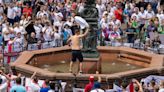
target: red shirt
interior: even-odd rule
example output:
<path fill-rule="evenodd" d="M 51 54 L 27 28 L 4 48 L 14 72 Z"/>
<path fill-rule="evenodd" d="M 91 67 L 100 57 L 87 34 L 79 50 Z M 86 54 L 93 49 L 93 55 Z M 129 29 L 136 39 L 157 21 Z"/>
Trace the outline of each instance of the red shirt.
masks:
<path fill-rule="evenodd" d="M 114 12 L 116 19 L 120 20 L 122 23 L 122 11 L 123 13 L 122 9 L 118 9 L 114 11 Z"/>
<path fill-rule="evenodd" d="M 30 7 L 31 8 L 26 7 L 24 8 L 23 9 L 23 14 L 25 14 L 25 16 L 32 16 L 32 8 Z"/>
<path fill-rule="evenodd" d="M 85 86 L 85 91 L 83 92 L 90 92 L 92 89 L 94 85 L 94 82 L 91 82 Z"/>

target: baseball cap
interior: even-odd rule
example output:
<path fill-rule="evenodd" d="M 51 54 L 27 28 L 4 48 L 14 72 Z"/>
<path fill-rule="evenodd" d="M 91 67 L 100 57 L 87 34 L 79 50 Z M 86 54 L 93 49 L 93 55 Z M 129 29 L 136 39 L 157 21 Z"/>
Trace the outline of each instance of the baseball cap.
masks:
<path fill-rule="evenodd" d="M 93 82 L 94 80 L 94 76 L 90 76 L 89 79 L 90 82 Z"/>

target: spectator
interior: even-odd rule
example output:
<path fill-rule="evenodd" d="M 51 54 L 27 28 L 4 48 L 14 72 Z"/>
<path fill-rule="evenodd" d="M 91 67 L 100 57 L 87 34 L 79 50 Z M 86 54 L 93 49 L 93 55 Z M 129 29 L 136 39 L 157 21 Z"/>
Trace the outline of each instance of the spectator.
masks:
<path fill-rule="evenodd" d="M 52 37 L 53 29 L 50 23 L 51 22 L 46 22 L 45 26 L 42 28 L 43 36 L 45 41 L 47 42 L 52 41 Z"/>
<path fill-rule="evenodd" d="M 105 92 L 101 87 L 101 78 L 102 77 L 98 76 L 98 81 L 94 83 L 92 90 L 89 92 L 98 92 L 96 91 L 101 92 Z M 96 70 L 96 74 L 99 74 L 98 70 L 97 72 Z"/>
<path fill-rule="evenodd" d="M 21 85 L 21 78 L 17 78 L 16 81 L 16 85 L 12 86 L 12 89 L 11 87 L 10 92 L 26 92 L 26 88 L 25 87 Z"/>
<path fill-rule="evenodd" d="M 160 87 L 158 92 L 163 92 L 164 90 L 164 81 L 160 81 Z"/>
<path fill-rule="evenodd" d="M 66 45 L 66 43 L 69 37 L 72 36 L 72 30 L 68 28 L 70 27 L 66 24 L 64 28 L 62 33 L 63 39 L 63 45 Z"/>
<path fill-rule="evenodd" d="M 155 29 L 154 22 L 152 18 L 149 22 L 149 23 L 147 27 L 147 33 L 148 37 L 150 37 L 149 33 L 154 31 Z"/>
<path fill-rule="evenodd" d="M 34 32 L 33 31 L 28 39 L 28 44 L 34 44 L 38 42 L 38 41 L 36 37 Z"/>
<path fill-rule="evenodd" d="M 14 21 L 16 14 L 14 10 L 14 7 L 12 3 L 10 3 L 7 9 L 7 13 L 8 23 L 9 21 L 10 25 L 14 25 Z"/>
<path fill-rule="evenodd" d="M 135 39 L 136 30 L 132 27 L 132 23 L 130 21 L 129 24 L 127 25 L 129 25 L 126 31 L 128 43 L 134 43 Z"/>
<path fill-rule="evenodd" d="M 122 82 L 121 84 L 122 92 L 128 92 L 126 88 L 127 88 L 128 84 L 127 82 Z"/>
<path fill-rule="evenodd" d="M 27 33 L 24 27 L 22 26 L 17 22 L 16 21 L 15 25 L 14 29 L 13 29 L 16 34 L 19 33 L 20 33 L 22 38 L 24 38 L 24 35 L 28 34 Z"/>
<path fill-rule="evenodd" d="M 26 17 L 31 17 L 32 15 L 32 9 L 28 3 L 26 3 L 26 7 L 23 8 L 23 15 Z"/>
<path fill-rule="evenodd" d="M 114 26 L 113 29 L 112 33 L 111 31 L 109 37 L 111 41 L 115 41 L 114 42 L 119 40 L 120 38 L 121 40 L 121 36 L 120 35 L 118 26 Z"/>
<path fill-rule="evenodd" d="M 154 15 L 154 11 L 152 11 L 152 6 L 149 4 L 147 7 L 147 9 L 145 13 L 146 13 L 146 19 L 149 20 L 153 18 L 155 14 Z"/>
<path fill-rule="evenodd" d="M 85 87 L 85 92 L 90 92 L 92 89 L 94 85 L 94 76 L 90 76 L 89 78 L 89 82 Z"/>
<path fill-rule="evenodd" d="M 94 85 L 94 90 L 90 91 L 91 92 L 105 92 L 105 91 L 101 89 L 100 84 L 101 83 L 96 82 Z"/>
<path fill-rule="evenodd" d="M 2 28 L 2 34 L 4 38 L 4 44 L 7 45 L 7 43 L 10 39 L 10 35 L 12 34 L 10 34 L 13 30 L 13 28 L 9 26 L 9 22 L 7 22 L 5 26 L 5 27 Z"/>
<path fill-rule="evenodd" d="M 23 41 L 25 41 L 23 37 L 21 36 L 21 32 L 18 32 L 16 35 L 14 43 L 17 45 L 19 45 L 19 47 L 23 47 L 25 42 Z"/>
<path fill-rule="evenodd" d="M 7 92 L 7 88 L 8 84 L 7 84 L 9 80 L 6 74 L 1 70 L 0 71 L 1 75 L 0 73 L 0 91 L 3 92 Z"/>
<path fill-rule="evenodd" d="M 123 12 L 120 4 L 118 2 L 117 7 L 117 8 L 114 12 L 116 19 L 120 20 L 122 23 L 122 16 Z"/>
<path fill-rule="evenodd" d="M 42 7 L 41 6 L 40 11 L 37 12 L 36 17 L 39 18 L 43 18 L 44 14 L 46 17 L 49 17 L 49 15 L 47 11 L 46 12 L 45 7 L 46 6 Z"/>
<path fill-rule="evenodd" d="M 40 20 L 38 20 L 40 19 L 36 20 L 34 26 L 33 26 L 35 30 L 36 36 L 37 39 L 41 39 L 42 29 L 43 28 L 41 24 L 40 25 Z"/>
<path fill-rule="evenodd" d="M 61 34 L 59 34 L 59 29 L 60 28 L 56 27 L 55 26 L 53 34 L 54 38 L 55 46 L 57 47 L 61 46 L 62 42 L 61 44 L 62 37 L 61 39 Z"/>
<path fill-rule="evenodd" d="M 159 23 L 162 23 L 162 20 L 164 20 L 164 15 L 163 11 L 159 8 L 158 9 L 158 13 L 157 11 L 156 17 L 158 17 L 159 21 Z"/>
<path fill-rule="evenodd" d="M 103 37 L 105 41 L 110 41 L 109 36 L 111 34 L 109 33 L 113 31 L 112 24 L 110 23 L 108 28 L 106 28 L 102 29 L 102 37 Z"/>
<path fill-rule="evenodd" d="M 50 89 L 49 85 L 49 81 L 47 80 L 45 80 L 43 86 L 41 87 L 40 92 L 48 92 Z"/>
<path fill-rule="evenodd" d="M 31 92 L 40 92 L 40 87 L 38 83 L 38 79 L 35 77 L 36 78 L 32 78 L 31 85 L 30 84 Z"/>
<path fill-rule="evenodd" d="M 14 22 L 16 22 L 20 21 L 22 13 L 22 11 L 21 4 L 18 2 L 16 2 L 16 3 L 13 9 L 14 9 L 15 13 L 15 17 Z"/>
<path fill-rule="evenodd" d="M 146 22 L 145 23 L 146 19 L 146 14 L 143 6 L 142 8 L 141 6 L 140 11 L 138 16 L 139 18 L 139 26 L 140 24 L 139 28 L 141 31 L 144 26 Z"/>
<path fill-rule="evenodd" d="M 60 88 L 62 88 L 60 83 L 56 81 L 51 81 L 50 84 L 50 90 L 47 92 L 61 92 L 62 89 Z"/>
<path fill-rule="evenodd" d="M 132 81 L 133 83 L 135 92 L 143 92 L 142 85 L 137 81 L 139 80 L 133 79 Z"/>
<path fill-rule="evenodd" d="M 164 19 L 163 19 L 161 24 L 159 24 L 158 31 L 160 34 L 164 34 Z"/>
<path fill-rule="evenodd" d="M 108 22 L 109 22 L 108 19 L 108 13 L 109 12 L 105 11 L 102 16 L 103 16 L 100 22 L 101 28 L 107 28 Z"/>

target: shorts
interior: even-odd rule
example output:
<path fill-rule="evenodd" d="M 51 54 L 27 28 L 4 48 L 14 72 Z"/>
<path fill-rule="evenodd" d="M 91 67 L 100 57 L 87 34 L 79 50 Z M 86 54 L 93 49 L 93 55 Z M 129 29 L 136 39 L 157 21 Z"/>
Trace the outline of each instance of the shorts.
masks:
<path fill-rule="evenodd" d="M 79 62 L 83 62 L 83 58 L 82 54 L 80 50 L 72 50 L 72 62 L 76 62 L 76 61 L 78 58 Z"/>

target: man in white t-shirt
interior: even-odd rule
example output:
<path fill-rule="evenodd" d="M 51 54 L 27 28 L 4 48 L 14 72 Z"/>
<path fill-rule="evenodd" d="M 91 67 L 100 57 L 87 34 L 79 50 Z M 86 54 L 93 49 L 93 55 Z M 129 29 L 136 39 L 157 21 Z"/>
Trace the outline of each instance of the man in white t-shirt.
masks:
<path fill-rule="evenodd" d="M 13 30 L 13 28 L 9 26 L 9 23 L 7 21 L 6 25 L 2 28 L 2 35 L 4 39 L 5 44 L 7 44 L 7 43 L 10 39 L 10 34 Z"/>
<path fill-rule="evenodd" d="M 37 39 L 41 39 L 41 35 L 42 29 L 43 28 L 41 24 L 40 24 L 38 20 L 36 20 L 34 26 L 33 26 L 35 30 L 36 36 Z"/>
<path fill-rule="evenodd" d="M 25 44 L 24 40 L 25 41 L 21 34 L 21 32 L 18 32 L 16 35 L 14 42 L 14 46 L 13 44 L 14 48 L 13 46 L 15 52 L 19 52 L 22 51 L 25 45 L 24 42 Z"/>
<path fill-rule="evenodd" d="M 22 10 L 19 3 L 16 3 L 16 4 L 13 8 L 15 12 L 15 17 L 14 22 L 16 22 L 20 21 L 22 12 L 21 13 Z"/>
<path fill-rule="evenodd" d="M 38 18 L 42 18 L 45 14 L 47 18 L 48 16 L 49 18 L 49 13 L 48 15 L 47 11 L 44 10 L 45 7 L 41 7 L 40 11 L 38 11 L 36 17 Z"/>
<path fill-rule="evenodd" d="M 16 14 L 12 3 L 10 3 L 9 7 L 8 5 L 7 14 L 8 22 L 13 25 L 14 23 L 14 21 Z"/>
<path fill-rule="evenodd" d="M 62 45 L 62 41 L 61 34 L 59 32 L 59 27 L 56 26 L 54 29 L 53 34 L 53 40 L 55 43 L 55 47 L 63 46 Z"/>
<path fill-rule="evenodd" d="M 139 19 L 139 22 L 142 26 L 143 25 L 145 24 L 146 16 L 144 9 L 144 7 L 141 7 L 140 11 L 138 15 Z"/>
<path fill-rule="evenodd" d="M 74 19 L 74 21 L 80 25 L 80 27 L 82 30 L 89 27 L 89 25 L 86 21 L 86 20 L 79 16 L 75 16 Z"/>
<path fill-rule="evenodd" d="M 38 83 L 38 81 L 35 77 L 31 82 L 30 87 L 31 88 L 31 92 L 40 92 L 40 87 Z"/>
<path fill-rule="evenodd" d="M 113 16 L 112 15 L 112 19 L 110 23 L 111 24 L 114 26 L 117 25 L 119 29 L 120 27 L 121 29 L 121 21 L 115 18 L 117 17 Z"/>
<path fill-rule="evenodd" d="M 155 17 L 155 14 L 153 10 L 152 9 L 151 5 L 148 5 L 148 7 L 146 11 L 145 10 L 146 15 L 146 19 L 149 20 Z M 147 22 L 148 22 L 148 21 L 147 20 Z"/>
<path fill-rule="evenodd" d="M 160 83 L 160 87 L 158 92 L 164 92 L 164 80 L 161 80 Z"/>
<path fill-rule="evenodd" d="M 136 20 L 139 21 L 139 8 L 137 7 L 134 8 L 134 13 L 132 14 L 131 19 L 135 18 L 133 17 L 136 16 Z"/>
<path fill-rule="evenodd" d="M 102 15 L 105 9 L 106 9 L 104 4 L 101 3 L 101 0 L 98 0 L 98 4 L 97 2 L 96 7 L 97 8 L 99 13 L 97 14 L 99 14 L 99 18 L 102 18 Z"/>
<path fill-rule="evenodd" d="M 102 16 L 101 21 L 100 19 L 100 24 L 101 28 L 107 28 L 108 26 L 108 21 L 109 23 L 108 18 L 108 13 L 109 12 L 105 11 Z"/>
<path fill-rule="evenodd" d="M 158 9 L 158 14 L 157 12 L 156 17 L 158 17 L 159 21 L 159 23 L 162 23 L 162 21 L 164 18 L 164 12 L 162 11 L 160 10 L 162 9 Z"/>
<path fill-rule="evenodd" d="M 1 72 L 0 77 L 0 92 L 7 92 L 8 82 L 6 77 L 4 77 L 8 75 L 4 74 L 0 69 L 0 74 Z"/>
<path fill-rule="evenodd" d="M 52 41 L 52 38 L 53 28 L 51 27 L 49 22 L 47 22 L 43 28 L 42 30 L 43 34 L 44 40 L 48 42 L 48 41 Z"/>
<path fill-rule="evenodd" d="M 21 25 L 17 22 L 16 21 L 14 31 L 17 35 L 17 33 L 21 33 L 22 37 L 23 36 L 27 33 L 24 27 L 23 26 L 19 26 Z"/>

